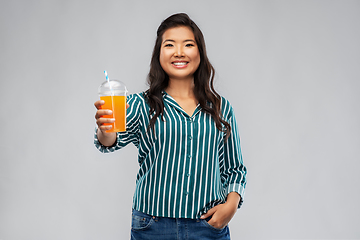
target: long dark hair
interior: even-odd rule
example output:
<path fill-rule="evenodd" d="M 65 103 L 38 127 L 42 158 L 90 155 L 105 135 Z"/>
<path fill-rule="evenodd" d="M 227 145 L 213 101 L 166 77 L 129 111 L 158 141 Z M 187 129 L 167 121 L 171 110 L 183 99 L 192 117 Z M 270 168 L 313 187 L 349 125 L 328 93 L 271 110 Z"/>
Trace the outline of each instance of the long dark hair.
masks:
<path fill-rule="evenodd" d="M 222 118 L 220 107 L 221 102 L 221 98 L 214 88 L 213 83 L 215 71 L 208 58 L 206 52 L 205 41 L 202 32 L 195 23 L 191 20 L 187 14 L 183 13 L 179 13 L 170 16 L 162 22 L 157 31 L 157 36 L 152 56 L 148 78 L 149 89 L 145 93 L 145 98 L 150 106 L 150 110 L 149 114 L 150 118 L 150 123 L 147 130 L 153 129 L 157 118 L 161 115 L 163 121 L 164 105 L 162 98 L 162 92 L 168 85 L 169 77 L 165 71 L 161 67 L 159 59 L 163 33 L 168 29 L 181 26 L 189 27 L 193 32 L 198 48 L 200 55 L 200 63 L 198 68 L 194 74 L 194 92 L 195 96 L 203 110 L 212 116 L 218 130 L 224 132 L 226 135 L 225 140 L 229 137 L 231 129 L 230 125 Z"/>

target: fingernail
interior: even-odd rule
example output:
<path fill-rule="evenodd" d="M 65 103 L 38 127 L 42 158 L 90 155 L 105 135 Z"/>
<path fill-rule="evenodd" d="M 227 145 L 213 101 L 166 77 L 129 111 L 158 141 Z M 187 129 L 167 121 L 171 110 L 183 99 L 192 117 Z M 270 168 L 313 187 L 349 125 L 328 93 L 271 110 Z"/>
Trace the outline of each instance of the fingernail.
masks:
<path fill-rule="evenodd" d="M 205 217 L 203 214 L 200 218 L 200 219 L 204 219 Z"/>
<path fill-rule="evenodd" d="M 115 122 L 115 119 L 113 118 L 109 120 L 112 122 Z"/>
<path fill-rule="evenodd" d="M 108 115 L 111 115 L 113 113 L 111 112 L 113 111 L 109 110 L 107 111 Z"/>

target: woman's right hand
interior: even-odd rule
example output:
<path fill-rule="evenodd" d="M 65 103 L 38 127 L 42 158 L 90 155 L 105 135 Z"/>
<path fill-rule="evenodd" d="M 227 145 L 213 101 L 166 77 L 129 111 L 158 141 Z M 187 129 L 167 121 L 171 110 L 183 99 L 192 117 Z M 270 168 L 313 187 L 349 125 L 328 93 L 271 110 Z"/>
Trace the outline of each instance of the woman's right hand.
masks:
<path fill-rule="evenodd" d="M 103 134 L 109 134 L 105 132 L 113 127 L 110 125 L 104 125 L 104 123 L 111 123 L 115 122 L 115 119 L 113 118 L 105 118 L 102 116 L 107 115 L 111 115 L 112 113 L 112 111 L 108 109 L 102 109 L 101 106 L 105 104 L 104 100 L 99 100 L 94 103 L 94 105 L 97 110 L 95 116 L 97 126 L 98 124 L 98 128 L 102 133 Z"/>
<path fill-rule="evenodd" d="M 111 129 L 113 127 L 110 125 L 104 125 L 104 123 L 112 123 L 116 120 L 112 118 L 105 118 L 102 116 L 107 115 L 111 115 L 112 111 L 108 109 L 103 109 L 100 107 L 106 103 L 102 100 L 97 100 L 94 104 L 97 110 L 95 115 L 96 123 L 98 126 L 97 137 L 100 143 L 105 146 L 111 146 L 115 143 L 116 139 L 117 136 L 115 132 L 113 132 L 107 133 L 106 131 Z M 126 108 L 129 108 L 129 104 L 127 104 Z"/>

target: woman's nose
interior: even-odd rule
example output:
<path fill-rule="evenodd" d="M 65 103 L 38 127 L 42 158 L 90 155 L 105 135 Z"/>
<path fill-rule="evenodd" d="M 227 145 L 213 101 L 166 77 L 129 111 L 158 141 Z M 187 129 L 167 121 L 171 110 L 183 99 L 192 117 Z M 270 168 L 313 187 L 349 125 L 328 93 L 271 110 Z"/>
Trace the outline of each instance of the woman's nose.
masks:
<path fill-rule="evenodd" d="M 176 48 L 174 54 L 175 57 L 183 57 L 184 55 L 183 48 L 179 46 L 179 47 Z"/>

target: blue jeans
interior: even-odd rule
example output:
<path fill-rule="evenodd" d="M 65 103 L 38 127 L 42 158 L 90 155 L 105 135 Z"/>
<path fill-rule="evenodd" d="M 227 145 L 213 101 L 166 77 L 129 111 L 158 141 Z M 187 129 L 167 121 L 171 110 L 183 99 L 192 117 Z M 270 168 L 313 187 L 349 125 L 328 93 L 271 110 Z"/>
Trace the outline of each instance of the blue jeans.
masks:
<path fill-rule="evenodd" d="M 207 220 L 197 219 L 173 218 L 157 217 L 151 216 L 133 209 L 132 216 L 131 240 L 197 240 L 230 240 L 230 234 L 228 226 L 221 229 L 218 229 L 210 225 Z"/>

